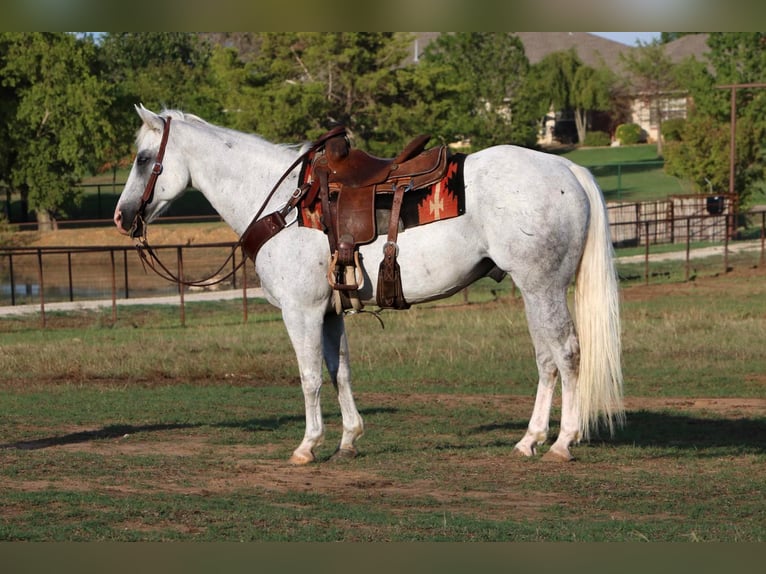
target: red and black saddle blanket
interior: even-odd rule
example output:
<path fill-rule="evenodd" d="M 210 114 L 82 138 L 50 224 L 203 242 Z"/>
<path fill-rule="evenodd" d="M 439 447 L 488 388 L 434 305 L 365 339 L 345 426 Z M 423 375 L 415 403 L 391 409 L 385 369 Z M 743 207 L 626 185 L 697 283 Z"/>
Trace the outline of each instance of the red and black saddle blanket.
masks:
<path fill-rule="evenodd" d="M 450 154 L 447 170 L 443 178 L 437 182 L 425 188 L 408 190 L 404 193 L 402 206 L 400 212 L 401 230 L 461 216 L 465 213 L 465 191 L 463 170 L 465 154 Z M 299 225 L 324 231 L 322 207 L 322 202 L 318 194 L 309 193 L 299 204 Z M 390 212 L 393 200 L 393 188 L 390 193 L 378 187 L 374 197 L 377 225 L 377 235 L 387 233 L 387 212 Z M 305 162 L 301 171 L 300 180 L 305 183 L 312 181 L 311 168 L 311 160 Z"/>

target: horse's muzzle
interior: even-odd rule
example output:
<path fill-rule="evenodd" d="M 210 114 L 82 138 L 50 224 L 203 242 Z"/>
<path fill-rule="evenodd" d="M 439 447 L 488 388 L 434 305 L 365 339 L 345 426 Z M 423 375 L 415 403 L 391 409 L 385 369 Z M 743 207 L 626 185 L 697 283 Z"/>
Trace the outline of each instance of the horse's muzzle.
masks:
<path fill-rule="evenodd" d="M 118 208 L 116 208 L 114 213 L 113 220 L 119 232 L 124 235 L 128 235 L 130 231 L 123 227 L 123 218 L 122 211 Z"/>

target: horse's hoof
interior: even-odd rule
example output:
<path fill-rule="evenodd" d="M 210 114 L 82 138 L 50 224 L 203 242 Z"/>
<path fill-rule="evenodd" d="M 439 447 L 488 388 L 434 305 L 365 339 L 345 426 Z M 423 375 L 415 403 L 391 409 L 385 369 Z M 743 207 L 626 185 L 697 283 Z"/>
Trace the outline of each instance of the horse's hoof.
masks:
<path fill-rule="evenodd" d="M 310 452 L 306 454 L 302 452 L 295 451 L 290 458 L 289 462 L 294 465 L 304 465 L 309 464 L 315 461 L 314 455 Z"/>
<path fill-rule="evenodd" d="M 524 451 L 518 447 L 514 447 L 512 451 L 512 456 L 516 458 L 523 458 L 521 459 L 531 458 L 532 454 Z"/>
<path fill-rule="evenodd" d="M 357 453 L 356 449 L 352 448 L 340 448 L 331 456 L 330 460 L 331 462 L 344 461 L 353 459 L 357 457 Z"/>
<path fill-rule="evenodd" d="M 575 460 L 571 454 L 568 449 L 562 450 L 552 448 L 542 457 L 544 461 L 559 462 L 570 462 Z"/>
<path fill-rule="evenodd" d="M 518 444 L 514 446 L 512 453 L 515 457 L 520 458 L 529 458 L 533 457 L 536 453 L 534 448 L 531 448 L 525 445 Z"/>

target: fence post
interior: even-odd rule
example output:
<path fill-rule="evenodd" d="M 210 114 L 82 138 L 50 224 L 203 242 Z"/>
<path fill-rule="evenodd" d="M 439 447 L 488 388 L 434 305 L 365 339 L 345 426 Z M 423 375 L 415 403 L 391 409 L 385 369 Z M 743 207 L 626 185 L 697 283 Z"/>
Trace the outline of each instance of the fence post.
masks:
<path fill-rule="evenodd" d="M 177 261 L 179 284 L 178 286 L 180 298 L 180 313 L 181 325 L 185 327 L 185 310 L 184 289 L 183 280 L 184 282 L 183 268 L 183 264 L 182 247 L 178 245 L 177 250 Z"/>
<path fill-rule="evenodd" d="M 8 256 L 9 258 L 10 288 L 11 286 L 11 303 L 14 307 L 16 303 L 15 298 L 15 281 L 13 263 L 13 255 L 9 252 Z"/>
<path fill-rule="evenodd" d="M 766 211 L 761 213 L 762 217 L 761 228 L 761 240 L 760 261 L 760 265 L 762 265 L 766 262 L 764 250 L 766 242 Z"/>
<path fill-rule="evenodd" d="M 685 269 L 685 281 L 689 282 L 690 270 L 690 241 L 691 235 L 690 231 L 691 217 L 687 216 L 686 221 L 686 246 Z"/>
<path fill-rule="evenodd" d="M 243 291 L 243 322 L 247 323 L 249 318 L 248 311 L 247 288 L 247 265 L 243 265 L 242 269 L 243 271 L 242 287 Z M 243 252 L 243 258 L 245 255 Z"/>
<path fill-rule="evenodd" d="M 123 255 L 123 268 L 124 284 L 125 298 L 128 299 L 129 297 L 129 289 L 128 270 L 127 249 L 123 247 L 122 251 Z"/>
<path fill-rule="evenodd" d="M 70 302 L 74 301 L 73 286 L 72 272 L 71 255 L 71 251 L 68 251 L 67 254 L 68 279 L 69 297 Z"/>
<path fill-rule="evenodd" d="M 723 242 L 723 270 L 724 274 L 729 273 L 729 232 L 728 234 L 729 226 L 729 218 L 731 214 L 727 213 L 725 218 L 726 224 L 726 233 L 724 233 Z"/>
<path fill-rule="evenodd" d="M 42 328 L 46 327 L 45 305 L 44 288 L 43 270 L 42 259 L 42 249 L 38 247 L 37 251 L 38 267 L 38 278 L 40 299 L 41 319 Z"/>
<path fill-rule="evenodd" d="M 650 249 L 649 230 L 649 219 L 645 223 L 645 269 L 645 285 L 648 285 L 649 281 L 649 253 Z"/>
<path fill-rule="evenodd" d="M 112 322 L 116 324 L 116 271 L 114 251 L 113 249 L 110 249 L 111 273 L 111 287 L 112 309 Z"/>
<path fill-rule="evenodd" d="M 676 240 L 676 209 L 671 200 L 670 205 L 670 242 L 675 244 Z M 688 229 L 688 223 L 687 226 Z"/>
<path fill-rule="evenodd" d="M 232 254 L 232 289 L 237 289 L 236 266 L 236 249 Z M 244 272 L 246 276 L 246 269 L 244 265 L 243 267 Z M 245 257 L 244 252 L 242 257 Z"/>

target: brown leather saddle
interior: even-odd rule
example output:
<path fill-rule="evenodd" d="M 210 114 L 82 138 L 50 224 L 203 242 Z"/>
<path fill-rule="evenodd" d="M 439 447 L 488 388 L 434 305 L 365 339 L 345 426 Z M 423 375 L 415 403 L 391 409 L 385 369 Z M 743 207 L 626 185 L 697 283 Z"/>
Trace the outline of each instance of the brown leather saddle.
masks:
<path fill-rule="evenodd" d="M 358 149 L 353 150 L 343 130 L 338 135 L 329 138 L 311 160 L 312 190 L 319 195 L 322 205 L 322 222 L 327 233 L 331 255 L 328 280 L 336 292 L 336 310 L 351 308 L 361 309 L 357 293 L 364 281 L 359 262 L 358 246 L 371 242 L 380 234 L 376 222 L 376 195 L 387 194 L 392 196 L 386 244 L 380 266 L 376 302 L 382 308 L 404 309 L 409 307 L 402 294 L 400 271 L 396 260 L 398 251 L 399 214 L 404 195 L 410 190 L 421 189 L 434 184 L 443 178 L 447 170 L 448 158 L 447 145 L 424 150 L 431 136 L 421 135 L 412 140 L 395 158 L 389 159 L 376 157 Z"/>

